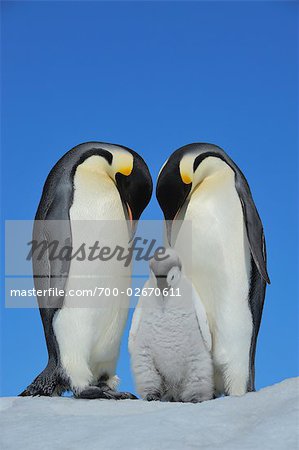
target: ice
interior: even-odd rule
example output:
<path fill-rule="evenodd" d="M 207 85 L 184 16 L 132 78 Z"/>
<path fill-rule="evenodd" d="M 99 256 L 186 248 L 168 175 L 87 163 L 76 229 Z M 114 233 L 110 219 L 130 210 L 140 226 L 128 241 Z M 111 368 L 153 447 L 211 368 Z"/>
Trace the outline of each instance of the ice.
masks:
<path fill-rule="evenodd" d="M 294 450 L 298 448 L 299 412 L 299 378 L 292 378 L 242 397 L 227 397 L 198 404 L 147 402 L 140 400 L 125 400 L 121 401 L 103 400 L 80 400 L 72 398 L 23 397 L 11 398 L 1 398 L 0 403 L 1 431 L 0 449 L 45 450 L 68 449 L 93 450 L 128 449 L 132 450 L 175 449 L 227 450 L 260 449 Z"/>

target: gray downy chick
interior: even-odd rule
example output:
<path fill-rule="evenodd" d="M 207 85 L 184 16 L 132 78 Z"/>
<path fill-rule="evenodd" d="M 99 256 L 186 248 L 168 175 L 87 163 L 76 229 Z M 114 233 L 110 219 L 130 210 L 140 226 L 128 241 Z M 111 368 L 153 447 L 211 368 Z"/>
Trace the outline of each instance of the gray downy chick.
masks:
<path fill-rule="evenodd" d="M 129 339 L 129 349 L 131 356 L 131 363 L 138 394 L 145 400 L 153 400 L 191 402 L 199 402 L 212 399 L 214 392 L 213 369 L 211 354 L 211 337 L 205 311 L 200 299 L 192 284 L 182 273 L 180 259 L 174 250 L 168 248 L 166 254 L 167 258 L 162 261 L 154 257 L 150 262 L 151 276 L 145 285 L 133 316 Z"/>

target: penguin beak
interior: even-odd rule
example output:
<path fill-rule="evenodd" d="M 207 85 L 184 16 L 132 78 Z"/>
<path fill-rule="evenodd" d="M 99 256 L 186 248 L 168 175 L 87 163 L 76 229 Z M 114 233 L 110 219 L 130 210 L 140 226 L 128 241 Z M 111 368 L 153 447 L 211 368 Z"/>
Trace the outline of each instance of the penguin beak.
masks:
<path fill-rule="evenodd" d="M 166 234 L 169 245 L 170 247 L 171 245 L 171 240 L 172 232 L 173 222 L 175 221 L 181 210 L 183 205 L 182 205 L 178 210 L 175 215 L 173 219 L 171 220 L 166 220 Z M 183 201 L 183 204 L 187 200 L 188 194 L 187 194 Z"/>
<path fill-rule="evenodd" d="M 133 216 L 132 211 L 128 203 L 126 202 L 125 204 L 127 209 L 129 225 L 130 229 L 129 230 L 129 243 L 132 241 L 135 235 L 138 221 L 133 219 Z"/>
<path fill-rule="evenodd" d="M 132 223 L 133 221 L 133 217 L 131 209 L 128 203 L 126 201 L 126 206 L 127 208 L 129 221 Z"/>
<path fill-rule="evenodd" d="M 171 245 L 171 239 L 172 229 L 173 221 L 167 220 L 166 223 L 166 230 L 167 240 L 170 247 Z"/>
<path fill-rule="evenodd" d="M 157 282 L 157 286 L 160 290 L 162 294 L 165 289 L 169 289 L 169 287 L 166 280 L 166 276 L 161 275 L 157 275 L 156 278 Z"/>
<path fill-rule="evenodd" d="M 152 180 L 148 169 L 145 163 L 139 155 L 135 154 L 134 157 L 134 163 L 132 171 L 129 175 L 118 172 L 115 176 L 116 185 L 118 189 L 122 202 L 129 228 L 129 242 L 131 242 L 134 237 L 139 219 L 143 211 L 147 205 L 151 197 L 152 189 Z"/>

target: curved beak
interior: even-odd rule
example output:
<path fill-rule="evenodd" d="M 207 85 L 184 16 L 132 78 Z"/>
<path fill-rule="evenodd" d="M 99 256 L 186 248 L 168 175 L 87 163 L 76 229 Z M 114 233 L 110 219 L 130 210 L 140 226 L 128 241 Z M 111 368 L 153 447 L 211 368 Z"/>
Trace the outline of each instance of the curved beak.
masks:
<path fill-rule="evenodd" d="M 189 185 L 190 187 L 186 189 L 184 194 L 183 195 L 180 200 L 180 205 L 172 218 L 170 220 L 169 218 L 165 220 L 166 222 L 166 234 L 169 245 L 171 246 L 171 242 L 172 232 L 173 223 L 176 219 L 180 212 L 183 206 L 187 200 L 190 192 L 191 191 L 191 185 Z"/>
<path fill-rule="evenodd" d="M 160 290 L 162 294 L 164 290 L 165 289 L 169 289 L 169 285 L 168 287 L 166 276 L 162 275 L 157 275 L 156 278 L 157 284 L 157 286 Z"/>
<path fill-rule="evenodd" d="M 126 172 L 126 174 L 118 172 L 115 176 L 116 183 L 122 202 L 128 224 L 129 238 L 129 243 L 133 240 L 137 227 L 138 221 L 143 211 L 149 202 L 152 191 L 152 180 L 148 169 L 145 163 L 139 155 L 134 154 L 134 163 L 132 171 L 130 173 Z M 121 171 L 125 173 L 125 170 Z"/>
<path fill-rule="evenodd" d="M 137 227 L 138 221 L 139 220 L 134 220 L 131 208 L 127 202 L 125 202 L 126 208 L 127 208 L 129 227 L 129 243 L 132 241 L 135 235 Z"/>
<path fill-rule="evenodd" d="M 171 237 L 172 231 L 173 219 L 172 221 L 168 220 L 166 222 L 166 232 L 167 240 L 170 247 L 171 245 Z"/>

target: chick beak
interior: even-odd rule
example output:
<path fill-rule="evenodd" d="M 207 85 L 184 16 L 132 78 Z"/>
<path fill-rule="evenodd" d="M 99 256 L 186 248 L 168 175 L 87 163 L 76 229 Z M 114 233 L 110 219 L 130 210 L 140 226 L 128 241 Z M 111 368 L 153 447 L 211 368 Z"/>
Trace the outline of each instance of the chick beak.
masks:
<path fill-rule="evenodd" d="M 167 283 L 166 276 L 159 275 L 157 276 L 156 277 L 157 282 L 157 286 L 160 290 L 162 294 L 165 289 L 168 289 L 168 285 Z"/>

